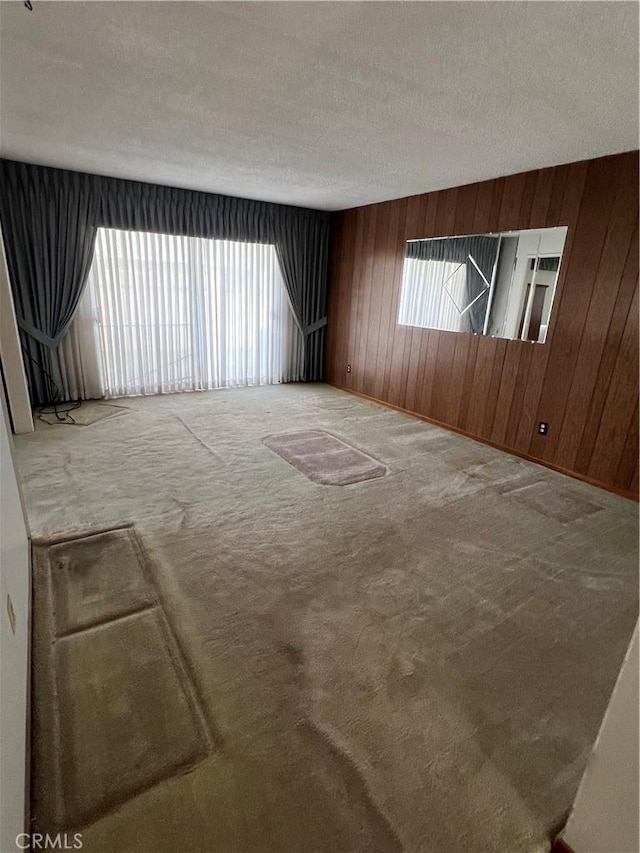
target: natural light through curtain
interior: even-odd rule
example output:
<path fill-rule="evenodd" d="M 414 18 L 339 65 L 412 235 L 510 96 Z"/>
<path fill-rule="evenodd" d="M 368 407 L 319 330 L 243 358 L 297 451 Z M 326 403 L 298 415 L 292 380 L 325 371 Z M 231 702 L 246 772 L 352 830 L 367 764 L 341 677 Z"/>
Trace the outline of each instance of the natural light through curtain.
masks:
<path fill-rule="evenodd" d="M 99 229 L 85 297 L 76 322 L 92 312 L 96 320 L 102 392 L 107 397 L 195 390 L 295 381 L 299 378 L 302 354 L 301 337 L 288 301 L 273 245 L 194 238 L 142 232 Z"/>
<path fill-rule="evenodd" d="M 404 264 L 402 288 L 398 319 L 399 324 L 454 331 L 471 331 L 468 312 L 462 313 L 469 302 L 466 283 L 466 264 L 453 262 L 405 258 Z"/>

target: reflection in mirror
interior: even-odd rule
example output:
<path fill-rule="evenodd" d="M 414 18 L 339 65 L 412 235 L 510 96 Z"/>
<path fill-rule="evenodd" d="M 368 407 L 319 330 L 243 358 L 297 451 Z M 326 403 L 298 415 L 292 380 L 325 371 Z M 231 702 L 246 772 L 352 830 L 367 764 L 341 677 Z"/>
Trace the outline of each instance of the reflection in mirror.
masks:
<path fill-rule="evenodd" d="M 558 228 L 408 241 L 406 246 L 398 320 L 399 324 L 544 343 L 546 338 L 567 229 Z"/>

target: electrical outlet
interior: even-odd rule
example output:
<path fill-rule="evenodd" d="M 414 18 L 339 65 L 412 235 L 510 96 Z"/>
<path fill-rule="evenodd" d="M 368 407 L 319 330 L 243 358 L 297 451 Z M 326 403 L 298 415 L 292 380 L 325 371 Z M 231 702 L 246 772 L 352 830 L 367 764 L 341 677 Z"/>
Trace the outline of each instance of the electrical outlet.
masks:
<path fill-rule="evenodd" d="M 351 373 L 351 364 L 347 364 L 346 368 L 346 372 L 349 373 Z"/>
<path fill-rule="evenodd" d="M 549 424 L 546 422 L 539 422 L 538 429 L 538 434 L 543 435 L 547 435 L 549 427 Z"/>

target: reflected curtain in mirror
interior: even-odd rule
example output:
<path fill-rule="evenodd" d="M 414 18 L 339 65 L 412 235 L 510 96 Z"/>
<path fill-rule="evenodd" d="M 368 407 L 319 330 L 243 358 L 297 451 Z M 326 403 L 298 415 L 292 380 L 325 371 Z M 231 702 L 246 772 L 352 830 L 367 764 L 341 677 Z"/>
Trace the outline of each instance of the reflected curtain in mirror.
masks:
<path fill-rule="evenodd" d="M 463 305 L 466 298 L 467 287 L 466 265 L 458 263 L 443 261 L 425 261 L 414 258 L 405 258 L 405 279 L 400 301 L 399 322 L 402 324 L 453 331 L 471 332 L 469 312 L 461 313 L 458 305 Z"/>
<path fill-rule="evenodd" d="M 499 237 L 478 235 L 474 236 L 410 241 L 406 245 L 404 279 L 399 320 L 401 324 L 468 332 L 479 334 L 483 333 L 491 282 L 496 262 L 499 245 Z"/>

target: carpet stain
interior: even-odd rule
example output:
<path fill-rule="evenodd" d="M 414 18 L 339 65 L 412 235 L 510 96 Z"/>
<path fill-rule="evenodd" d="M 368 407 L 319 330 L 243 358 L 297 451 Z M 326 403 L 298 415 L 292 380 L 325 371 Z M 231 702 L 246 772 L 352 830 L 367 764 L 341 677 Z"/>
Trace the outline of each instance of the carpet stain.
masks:
<path fill-rule="evenodd" d="M 296 668 L 304 666 L 304 655 L 302 649 L 298 646 L 291 643 L 281 643 L 279 646 L 279 650 L 283 653 L 286 659 Z"/>

